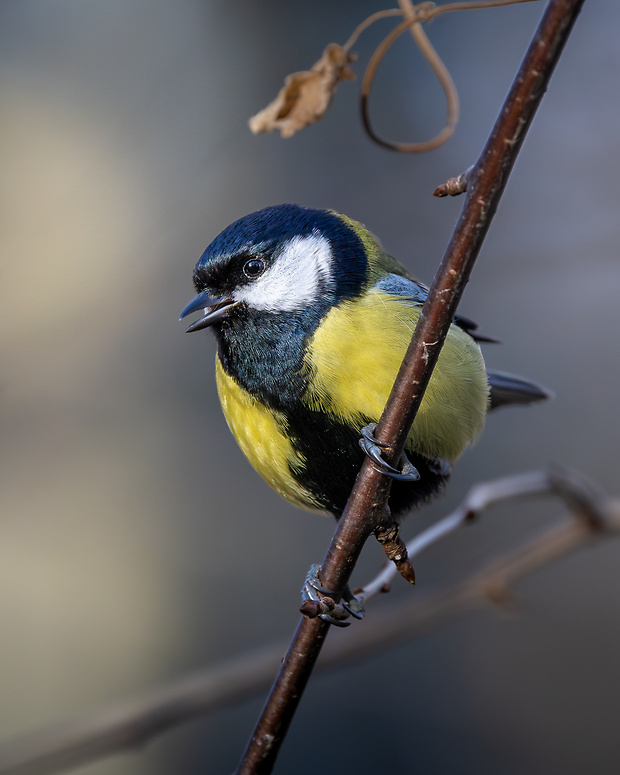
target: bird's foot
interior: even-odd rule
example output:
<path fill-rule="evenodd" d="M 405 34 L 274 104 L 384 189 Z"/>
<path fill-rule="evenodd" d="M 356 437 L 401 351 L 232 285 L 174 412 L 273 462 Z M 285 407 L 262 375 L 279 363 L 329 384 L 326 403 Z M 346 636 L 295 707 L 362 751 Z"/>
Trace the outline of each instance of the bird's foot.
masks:
<path fill-rule="evenodd" d="M 398 481 L 414 482 L 420 480 L 420 474 L 403 452 L 401 456 L 401 470 L 396 469 L 384 460 L 381 453 L 381 448 L 389 448 L 390 445 L 380 442 L 372 435 L 377 427 L 375 422 L 370 424 L 361 429 L 362 437 L 359 441 L 359 445 L 367 456 L 372 460 L 375 465 L 376 470 Z"/>
<path fill-rule="evenodd" d="M 333 598 L 333 593 L 321 586 L 318 573 L 321 567 L 317 564 L 313 564 L 308 573 L 302 591 L 302 598 L 304 602 L 302 606 L 302 613 L 311 618 L 318 617 L 331 624 L 340 627 L 347 627 L 352 623 L 347 620 L 350 615 L 357 619 L 362 619 L 364 615 L 364 608 L 362 602 L 352 594 L 347 586 L 339 604 Z"/>

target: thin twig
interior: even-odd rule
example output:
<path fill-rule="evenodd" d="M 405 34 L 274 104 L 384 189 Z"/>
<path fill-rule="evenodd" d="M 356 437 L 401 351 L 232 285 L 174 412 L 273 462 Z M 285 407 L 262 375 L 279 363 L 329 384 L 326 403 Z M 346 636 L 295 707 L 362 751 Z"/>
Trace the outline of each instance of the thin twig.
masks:
<path fill-rule="evenodd" d="M 533 0 L 487 0 L 469 1 L 436 6 L 431 2 L 423 2 L 415 5 L 409 0 L 399 0 L 402 14 L 406 19 L 387 35 L 374 52 L 366 68 L 363 78 L 361 90 L 361 111 L 364 128 L 373 141 L 391 150 L 408 153 L 419 153 L 431 151 L 443 145 L 453 134 L 459 117 L 459 104 L 458 93 L 448 69 L 433 47 L 422 27 L 422 22 L 428 22 L 440 15 L 453 11 L 482 9 L 535 1 Z M 412 143 L 405 143 L 387 140 L 377 134 L 371 124 L 369 114 L 369 97 L 377 68 L 394 42 L 408 29 L 422 54 L 432 69 L 446 97 L 447 116 L 445 125 L 437 135 L 427 141 Z M 372 16 L 367 20 L 377 21 Z M 396 15 L 391 11 L 384 14 Z"/>
<path fill-rule="evenodd" d="M 390 9 L 373 13 L 365 19 L 358 25 L 344 45 L 341 47 L 346 51 L 350 51 L 357 41 L 363 32 L 373 24 L 382 19 L 397 16 L 402 16 L 402 9 Z"/>
<path fill-rule="evenodd" d="M 477 485 L 455 512 L 439 522 L 437 527 L 456 520 L 461 526 L 467 518 L 502 500 L 554 490 L 559 479 L 572 484 L 563 491 L 582 494 L 581 499 L 565 498 L 574 511 L 576 501 L 588 504 L 588 511 L 598 515 L 598 527 L 594 530 L 587 520 L 577 520 L 561 525 L 514 551 L 495 560 L 489 568 L 475 573 L 451 587 L 423 598 L 416 596 L 389 609 L 373 612 L 372 627 L 359 627 L 349 638 L 333 641 L 325 648 L 317 669 L 330 669 L 397 646 L 420 634 L 448 623 L 456 614 L 489 602 L 500 603 L 511 597 L 505 593 L 509 584 L 595 541 L 620 534 L 620 502 L 607 499 L 583 486 L 581 478 L 573 472 L 561 474 L 554 471 L 520 475 Z M 114 705 L 87 718 L 41 734 L 33 733 L 21 742 L 5 745 L 0 751 L 0 775 L 48 775 L 81 766 L 114 754 L 141 746 L 162 734 L 190 720 L 205 716 L 254 696 L 268 687 L 286 644 L 272 644 L 267 647 L 235 658 L 160 688 L 134 700 Z M 429 531 L 425 531 L 410 543 L 411 552 L 429 547 Z M 380 586 L 382 577 L 380 573 L 364 590 Z M 445 537 L 452 531 L 441 528 L 432 542 Z"/>
<path fill-rule="evenodd" d="M 608 520 L 607 499 L 592 482 L 575 471 L 555 466 L 546 469 L 506 477 L 475 485 L 456 509 L 407 543 L 407 552 L 412 559 L 462 526 L 493 505 L 506 501 L 547 494 L 552 494 L 562 498 L 574 515 L 585 520 L 588 526 L 594 531 Z M 356 595 L 364 604 L 385 589 L 397 573 L 396 567 L 387 563 L 383 570 L 370 582 L 363 587 Z"/>
<path fill-rule="evenodd" d="M 459 116 L 459 101 L 457 89 L 447 68 L 435 50 L 420 23 L 427 20 L 424 12 L 426 8 L 413 5 L 410 0 L 399 0 L 405 20 L 381 42 L 373 54 L 364 73 L 361 90 L 361 110 L 363 125 L 368 135 L 377 143 L 392 150 L 409 153 L 417 153 L 428 152 L 441 146 L 453 135 Z M 368 101 L 377 68 L 392 44 L 408 28 L 414 41 L 433 71 L 446 97 L 447 115 L 446 124 L 436 136 L 427 141 L 414 143 L 403 143 L 382 139 L 371 126 L 368 110 Z"/>
<path fill-rule="evenodd" d="M 446 624 L 456 614 L 490 603 L 498 605 L 511 604 L 514 599 L 509 587 L 518 580 L 569 555 L 580 548 L 609 536 L 620 535 L 620 501 L 610 501 L 606 502 L 608 515 L 602 531 L 593 530 L 585 521 L 575 520 L 549 530 L 528 543 L 498 558 L 485 569 L 459 582 L 450 588 L 422 599 L 416 596 L 389 610 L 382 610 L 373 615 L 373 627 L 358 627 L 353 634 L 354 645 L 343 639 L 327 646 L 319 668 L 349 662 L 354 659 L 377 653 L 378 649 L 395 647 L 422 633 Z"/>
<path fill-rule="evenodd" d="M 476 164 L 464 206 L 439 270 L 432 285 L 411 342 L 375 434 L 379 442 L 390 444 L 393 455 L 385 455 L 392 464 L 399 458 L 458 304 L 524 138 L 581 6 L 584 0 L 551 0 L 480 158 Z M 271 772 L 284 738 L 323 644 L 329 625 L 321 619 L 302 618 L 237 771 L 241 775 L 257 775 Z M 332 591 L 336 603 L 340 599 L 365 541 L 373 530 L 384 521 L 390 481 L 365 460 L 319 573 L 322 585 Z"/>

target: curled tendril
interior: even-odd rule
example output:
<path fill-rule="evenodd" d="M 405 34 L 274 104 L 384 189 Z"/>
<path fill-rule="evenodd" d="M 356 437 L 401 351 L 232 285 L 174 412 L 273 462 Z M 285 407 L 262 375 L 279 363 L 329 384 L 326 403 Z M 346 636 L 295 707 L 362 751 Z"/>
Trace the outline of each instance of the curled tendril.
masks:
<path fill-rule="evenodd" d="M 329 106 L 340 81 L 353 79 L 355 75 L 349 66 L 357 57 L 350 51 L 362 33 L 379 20 L 395 16 L 404 18 L 382 41 L 373 54 L 364 73 L 361 90 L 361 108 L 363 125 L 370 138 L 384 147 L 401 152 L 413 153 L 430 151 L 444 144 L 454 132 L 459 116 L 459 101 L 458 94 L 450 73 L 428 39 L 421 25 L 438 16 L 452 11 L 478 9 L 530 2 L 534 0 L 469 0 L 437 6 L 431 2 L 422 2 L 416 5 L 409 0 L 399 0 L 399 8 L 380 11 L 371 15 L 358 25 L 344 46 L 332 43 L 327 46 L 322 57 L 308 70 L 289 75 L 275 100 L 249 120 L 250 128 L 255 133 L 280 130 L 282 137 L 289 137 L 323 117 Z M 372 127 L 369 116 L 369 100 L 371 88 L 379 65 L 394 42 L 407 30 L 430 66 L 445 94 L 447 110 L 446 124 L 436 136 L 423 142 L 406 143 L 387 140 L 379 136 Z"/>

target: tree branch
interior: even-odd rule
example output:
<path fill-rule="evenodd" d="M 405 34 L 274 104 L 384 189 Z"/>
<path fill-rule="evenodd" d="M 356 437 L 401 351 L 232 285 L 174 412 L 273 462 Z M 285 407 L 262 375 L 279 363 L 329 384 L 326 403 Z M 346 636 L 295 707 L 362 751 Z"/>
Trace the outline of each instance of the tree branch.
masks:
<path fill-rule="evenodd" d="M 375 434 L 379 441 L 391 445 L 390 463 L 399 458 L 458 304 L 522 143 L 583 2 L 579 0 L 550 0 L 543 17 L 484 149 L 474 168 L 464 206 L 438 272 L 432 285 L 411 342 Z M 321 619 L 302 618 L 238 769 L 239 775 L 256 775 L 271 772 L 282 743 L 325 639 L 329 625 Z M 366 539 L 384 520 L 390 481 L 365 460 L 319 573 L 322 585 L 333 591 L 336 601 L 340 598 Z"/>

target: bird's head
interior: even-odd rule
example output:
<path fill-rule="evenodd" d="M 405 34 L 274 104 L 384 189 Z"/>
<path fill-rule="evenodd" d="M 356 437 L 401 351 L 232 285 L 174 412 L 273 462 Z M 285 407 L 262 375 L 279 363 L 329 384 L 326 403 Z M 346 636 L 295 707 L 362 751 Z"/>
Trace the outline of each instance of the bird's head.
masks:
<path fill-rule="evenodd" d="M 198 295 L 182 312 L 181 319 L 194 312 L 203 311 L 203 316 L 187 328 L 187 332 L 197 331 L 240 315 L 258 314 L 302 314 L 311 310 L 319 317 L 341 300 L 355 298 L 367 284 L 369 275 L 368 251 L 365 246 L 365 231 L 361 225 L 330 211 L 309 209 L 298 205 L 285 204 L 267 208 L 243 217 L 223 230 L 208 247 L 196 265 L 193 277 Z"/>

